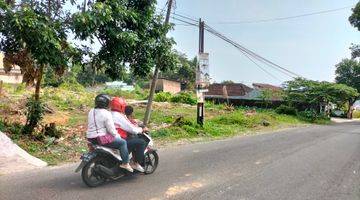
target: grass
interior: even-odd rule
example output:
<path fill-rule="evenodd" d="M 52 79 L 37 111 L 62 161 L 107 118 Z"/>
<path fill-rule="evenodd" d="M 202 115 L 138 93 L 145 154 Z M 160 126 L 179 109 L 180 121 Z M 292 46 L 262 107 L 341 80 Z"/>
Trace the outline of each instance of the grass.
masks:
<path fill-rule="evenodd" d="M 23 112 L 10 112 L 9 110 L 17 111 L 22 109 L 27 97 L 31 96 L 34 91 L 28 89 L 23 86 L 5 85 L 5 89 L 8 96 L 5 101 L 0 100 L 0 119 L 7 118 L 14 124 L 18 122 L 19 125 L 10 128 L 0 120 L 0 130 L 6 131 L 15 142 L 31 154 L 46 161 L 51 165 L 78 160 L 79 156 L 87 150 L 85 136 L 87 121 L 87 113 L 93 105 L 93 99 L 97 94 L 91 90 L 87 90 L 78 85 L 75 86 L 67 85 L 57 88 L 43 88 L 41 97 L 46 104 L 54 110 L 55 114 L 46 114 L 42 123 L 45 124 L 55 122 L 57 126 L 62 132 L 62 138 L 54 142 L 54 138 L 45 137 L 43 141 L 34 140 L 32 137 L 9 133 L 19 132 L 21 126 L 24 122 Z M 154 102 L 151 116 L 150 127 L 152 131 L 152 135 L 157 142 L 171 142 L 180 140 L 197 139 L 215 139 L 235 136 L 236 135 L 245 135 L 254 134 L 258 132 L 302 125 L 308 123 L 297 117 L 288 115 L 278 114 L 274 111 L 269 109 L 255 109 L 243 107 L 234 108 L 234 107 L 221 104 L 217 105 L 210 102 L 206 102 L 205 107 L 205 123 L 203 127 L 196 124 L 196 106 L 178 103 L 160 103 Z M 137 88 L 134 92 L 126 92 L 113 89 L 108 89 L 100 91 L 113 95 L 121 95 L 127 98 L 143 99 L 147 96 L 147 91 L 142 91 Z M 136 118 L 143 119 L 146 105 L 134 105 Z M 319 121 L 315 123 L 327 123 Z"/>

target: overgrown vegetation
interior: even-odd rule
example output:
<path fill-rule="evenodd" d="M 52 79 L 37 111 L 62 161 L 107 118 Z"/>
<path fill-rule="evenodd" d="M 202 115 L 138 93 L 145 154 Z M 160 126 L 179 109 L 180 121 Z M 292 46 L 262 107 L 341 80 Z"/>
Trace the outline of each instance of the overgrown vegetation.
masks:
<path fill-rule="evenodd" d="M 196 100 L 195 94 L 192 92 L 181 92 L 177 94 L 172 95 L 171 93 L 167 92 L 160 92 L 156 94 L 155 93 L 154 101 L 160 102 L 164 102 L 181 103 L 186 104 L 195 105 L 197 101 Z"/>
<path fill-rule="evenodd" d="M 6 96 L 0 100 L 0 130 L 6 133 L 17 143 L 23 148 L 32 154 L 52 164 L 77 160 L 80 155 L 87 150 L 85 136 L 88 110 L 93 106 L 93 100 L 96 94 L 101 91 L 96 91 L 67 83 L 56 88 L 52 87 L 45 87 L 42 92 L 42 97 L 44 109 L 44 114 L 40 124 L 31 135 L 24 135 L 22 132 L 23 128 L 26 123 L 26 98 L 31 96 L 33 93 L 23 86 L 5 86 Z M 155 103 L 150 124 L 153 136 L 158 144 L 162 144 L 163 141 L 184 140 L 194 138 L 211 139 L 254 133 L 258 131 L 269 130 L 292 126 L 296 126 L 309 123 L 296 116 L 290 116 L 276 113 L 274 110 L 266 109 L 255 109 L 242 107 L 238 108 L 228 105 L 217 105 L 210 102 L 206 102 L 206 118 L 204 127 L 201 127 L 196 124 L 196 106 L 192 105 L 195 101 L 195 95 L 189 92 L 171 96 L 165 99 L 170 103 Z M 139 119 L 143 119 L 145 109 L 145 105 L 139 104 L 134 105 L 135 111 L 135 116 Z M 128 92 L 130 97 L 144 97 L 138 94 L 147 94 L 147 92 L 138 88 L 132 92 Z M 117 95 L 124 95 L 116 89 L 106 89 L 110 94 Z M 171 100 L 182 103 L 183 104 L 172 103 Z M 51 123 L 55 123 L 57 127 L 51 127 Z"/>

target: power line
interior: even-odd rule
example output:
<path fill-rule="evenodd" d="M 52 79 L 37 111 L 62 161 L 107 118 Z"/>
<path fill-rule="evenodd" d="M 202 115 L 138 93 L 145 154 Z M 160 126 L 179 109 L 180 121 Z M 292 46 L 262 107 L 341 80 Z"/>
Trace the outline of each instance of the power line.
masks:
<path fill-rule="evenodd" d="M 190 20 L 194 22 L 197 22 L 198 24 L 198 20 L 194 19 L 184 15 L 178 14 L 174 12 L 172 14 L 185 19 Z"/>
<path fill-rule="evenodd" d="M 278 80 L 280 80 L 279 79 L 269 72 L 262 67 L 252 59 L 250 58 L 252 57 L 263 63 L 265 63 L 252 55 L 247 54 L 244 50 L 240 48 L 233 42 L 227 38 L 225 38 L 210 30 L 206 30 L 209 32 L 229 43 L 234 46 L 245 56 L 252 62 L 262 70 L 266 73 L 275 78 Z M 269 66 L 288 76 L 292 78 L 294 78 L 295 77 L 285 72 L 273 67 L 274 66 L 268 65 Z"/>
<path fill-rule="evenodd" d="M 236 47 L 236 48 L 257 60 L 275 69 L 284 74 L 293 78 L 296 77 L 301 77 L 301 76 L 285 68 L 280 66 L 265 58 L 246 48 L 230 39 L 220 33 L 214 29 L 207 25 L 204 26 L 206 26 L 206 30 L 211 33 L 229 43 Z"/>
<path fill-rule="evenodd" d="M 328 13 L 335 12 L 349 8 L 355 6 L 353 5 L 349 6 L 347 6 L 339 8 L 334 9 L 326 10 L 315 12 L 298 15 L 291 16 L 285 17 L 271 18 L 267 19 L 253 20 L 235 21 L 231 21 L 225 22 L 227 21 L 221 22 L 217 22 L 216 24 L 235 24 L 254 23 L 259 23 L 276 21 L 280 21 L 285 20 L 298 18 L 312 16 L 312 15 L 316 15 Z"/>
<path fill-rule="evenodd" d="M 178 21 L 182 22 L 186 24 L 194 26 L 199 26 L 197 24 L 189 22 L 185 20 L 180 19 L 176 17 L 172 16 L 171 18 Z"/>
<path fill-rule="evenodd" d="M 207 25 L 204 26 L 206 26 L 206 30 L 211 33 L 229 43 L 236 47 L 245 56 L 258 67 L 263 71 L 272 77 L 280 81 L 282 80 L 280 80 L 268 71 L 262 67 L 252 59 L 250 58 L 252 57 L 257 60 L 288 76 L 292 78 L 300 76 L 296 74 L 262 57 L 248 49 L 242 46 L 218 32 L 214 29 Z M 197 27 L 198 25 L 185 20 L 174 17 L 172 17 L 172 18 L 185 24 L 191 26 L 195 26 Z M 275 65 L 276 67 L 272 66 Z"/>

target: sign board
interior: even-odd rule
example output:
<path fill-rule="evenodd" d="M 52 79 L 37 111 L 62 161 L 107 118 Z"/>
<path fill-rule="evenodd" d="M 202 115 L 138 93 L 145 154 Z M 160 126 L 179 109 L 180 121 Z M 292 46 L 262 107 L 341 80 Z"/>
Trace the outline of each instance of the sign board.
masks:
<path fill-rule="evenodd" d="M 210 82 L 209 63 L 209 54 L 207 53 L 200 53 L 198 56 L 198 65 L 196 73 L 196 84 L 200 86 L 200 88 L 205 88 L 209 86 Z"/>

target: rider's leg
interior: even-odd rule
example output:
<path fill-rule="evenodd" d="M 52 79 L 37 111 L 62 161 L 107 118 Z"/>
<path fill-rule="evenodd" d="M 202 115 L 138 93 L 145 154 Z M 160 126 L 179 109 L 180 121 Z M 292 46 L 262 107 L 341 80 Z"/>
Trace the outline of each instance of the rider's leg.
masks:
<path fill-rule="evenodd" d="M 135 157 L 135 162 L 141 163 L 143 161 L 144 157 L 144 153 L 146 145 L 145 141 L 139 138 L 134 138 L 127 140 L 127 143 L 129 151 L 131 151 Z"/>
<path fill-rule="evenodd" d="M 129 164 L 129 155 L 127 147 L 127 143 L 126 140 L 122 139 L 123 138 L 116 136 L 118 137 L 115 137 L 114 141 L 105 145 L 103 145 L 107 147 L 119 149 L 121 158 L 122 158 L 123 163 L 119 166 L 122 168 L 126 168 L 125 169 L 132 172 L 133 171 Z"/>
<path fill-rule="evenodd" d="M 133 150 L 135 151 L 132 151 L 134 158 L 135 163 L 134 164 L 135 169 L 136 169 L 139 171 L 143 171 L 142 167 L 139 165 L 143 163 L 144 157 L 144 153 L 146 145 L 145 141 L 139 138 L 132 138 L 127 140 L 128 148 Z"/>

